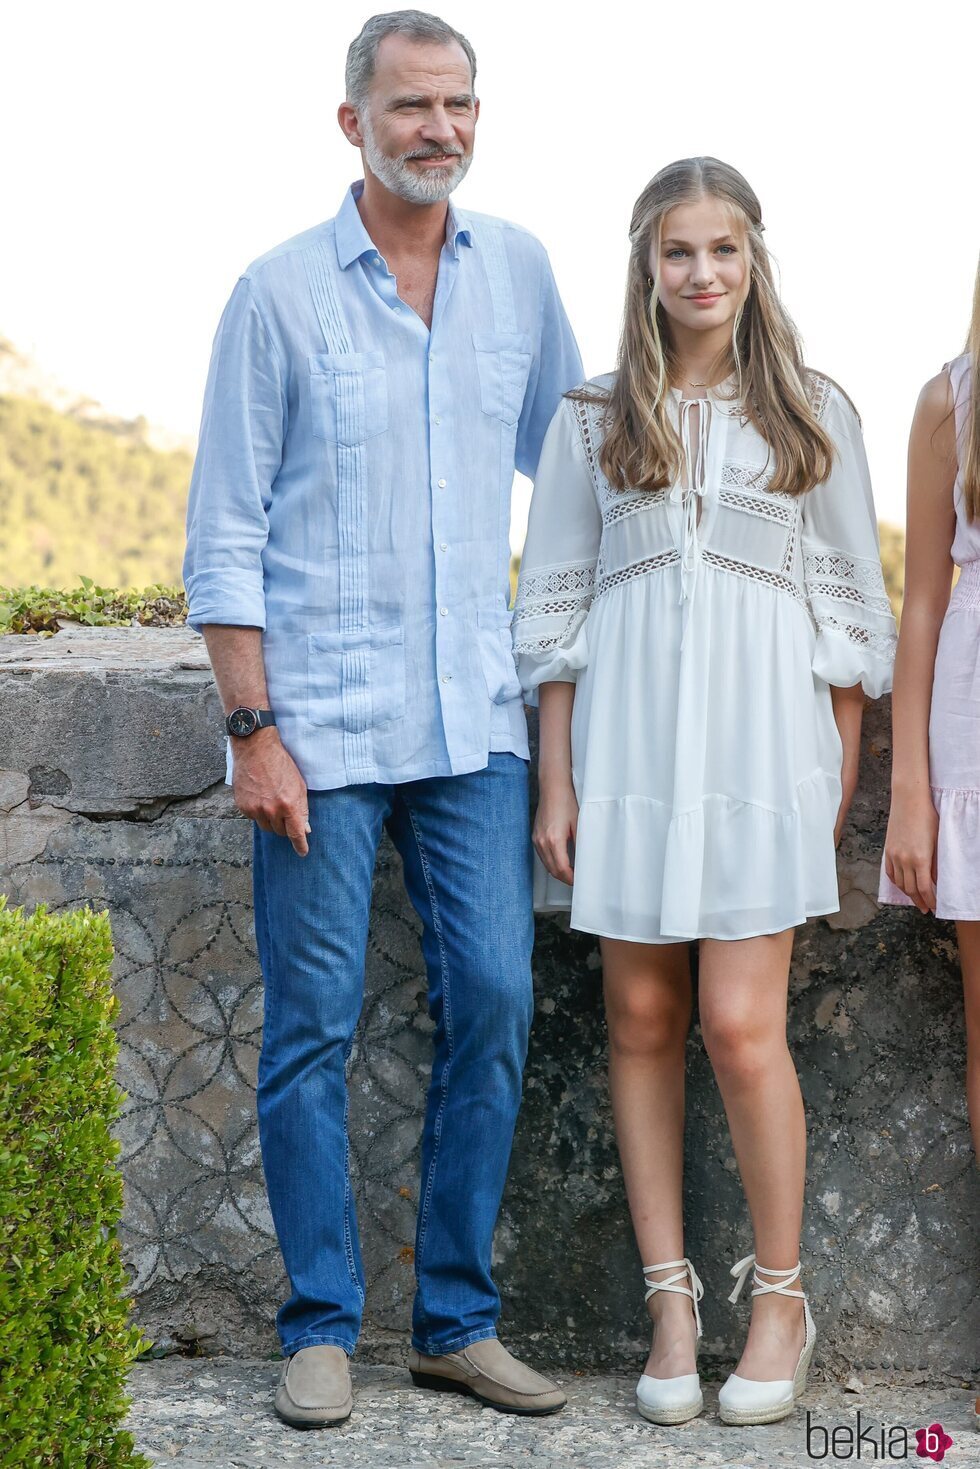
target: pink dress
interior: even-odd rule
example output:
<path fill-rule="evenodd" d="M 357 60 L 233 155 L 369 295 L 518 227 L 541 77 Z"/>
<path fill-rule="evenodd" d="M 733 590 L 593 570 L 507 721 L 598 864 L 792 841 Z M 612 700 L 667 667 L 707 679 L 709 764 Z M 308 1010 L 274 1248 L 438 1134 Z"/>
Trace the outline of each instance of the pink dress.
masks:
<path fill-rule="evenodd" d="M 956 529 L 951 554 L 960 571 L 941 630 L 936 659 L 929 728 L 930 778 L 934 802 L 939 815 L 936 916 L 943 919 L 980 921 L 980 517 L 969 523 L 964 503 L 963 472 L 959 468 L 954 487 Z M 971 361 L 966 354 L 947 365 L 953 393 L 959 459 L 962 467 L 971 399 Z M 879 902 L 911 905 L 911 900 L 887 878 L 882 860 Z"/>

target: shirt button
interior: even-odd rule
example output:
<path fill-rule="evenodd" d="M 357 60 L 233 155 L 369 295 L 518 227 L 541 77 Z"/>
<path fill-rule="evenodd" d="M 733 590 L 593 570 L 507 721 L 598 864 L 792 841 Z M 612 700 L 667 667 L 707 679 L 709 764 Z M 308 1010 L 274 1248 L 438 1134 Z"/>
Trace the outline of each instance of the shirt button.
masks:
<path fill-rule="evenodd" d="M 446 684 L 451 681 L 452 676 L 447 674 L 442 676 L 442 683 Z"/>
<path fill-rule="evenodd" d="M 447 487 L 447 482 L 445 478 L 438 479 L 438 487 L 443 488 Z"/>
<path fill-rule="evenodd" d="M 395 307 L 393 308 L 396 313 L 400 313 L 402 309 L 403 308 L 399 305 L 395 305 Z"/>
<path fill-rule="evenodd" d="M 436 426 L 441 426 L 441 417 L 436 416 L 433 421 Z"/>
<path fill-rule="evenodd" d="M 382 263 L 380 257 L 375 256 L 373 262 L 375 266 L 380 266 Z"/>
<path fill-rule="evenodd" d="M 448 608 L 443 607 L 439 609 L 440 615 L 444 617 L 448 615 Z"/>
<path fill-rule="evenodd" d="M 435 354 L 429 352 L 428 356 L 428 360 L 432 363 L 435 359 Z"/>
<path fill-rule="evenodd" d="M 440 549 L 443 553 L 449 549 L 447 543 L 440 543 Z"/>

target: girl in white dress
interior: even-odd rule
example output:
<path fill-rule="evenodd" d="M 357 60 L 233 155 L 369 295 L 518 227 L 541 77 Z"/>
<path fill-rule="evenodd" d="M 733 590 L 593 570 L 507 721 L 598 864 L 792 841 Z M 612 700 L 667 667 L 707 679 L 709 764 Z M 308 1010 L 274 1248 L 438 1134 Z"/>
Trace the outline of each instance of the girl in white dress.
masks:
<path fill-rule="evenodd" d="M 788 1415 L 803 1385 L 815 1338 L 812 1319 L 797 1278 L 805 1167 L 804 1105 L 785 1037 L 788 979 L 794 926 L 839 908 L 834 849 L 856 784 L 863 698 L 889 689 L 895 630 L 882 579 L 873 503 L 857 414 L 841 389 L 803 366 L 797 335 L 775 292 L 758 201 L 741 174 L 712 158 L 668 165 L 646 188 L 634 208 L 624 325 L 617 371 L 568 394 L 549 429 L 536 477 L 514 615 L 515 652 L 529 703 L 540 699 L 540 800 L 534 830 L 538 908 L 571 908 L 571 926 L 601 935 L 613 1118 L 641 1258 L 655 1338 L 637 1393 L 640 1411 L 656 1423 L 683 1423 L 703 1407 L 695 1360 L 702 1286 L 683 1248 L 682 1187 L 684 1049 L 692 1009 L 687 942 L 700 939 L 698 1014 L 724 1102 L 762 1264 L 752 1254 L 735 1266 L 734 1300 L 753 1267 L 753 1309 L 746 1347 L 719 1400 L 725 1422 L 758 1424 Z"/>

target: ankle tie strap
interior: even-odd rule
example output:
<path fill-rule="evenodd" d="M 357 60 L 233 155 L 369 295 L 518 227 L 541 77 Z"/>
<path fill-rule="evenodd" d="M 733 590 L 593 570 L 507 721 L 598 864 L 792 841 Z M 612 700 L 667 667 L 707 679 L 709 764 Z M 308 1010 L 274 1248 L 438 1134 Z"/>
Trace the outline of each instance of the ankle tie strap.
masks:
<path fill-rule="evenodd" d="M 703 1335 L 698 1303 L 704 1294 L 704 1287 L 690 1260 L 686 1258 L 654 1265 L 642 1266 L 646 1288 L 644 1302 L 659 1290 L 686 1295 L 692 1300 L 696 1325 L 697 1339 Z M 676 1274 L 662 1281 L 647 1280 L 648 1273 L 682 1266 Z M 690 1278 L 690 1286 L 676 1283 Z"/>
<path fill-rule="evenodd" d="M 801 1261 L 788 1270 L 770 1270 L 757 1265 L 755 1254 L 750 1254 L 737 1263 L 729 1272 L 733 1277 L 737 1277 L 737 1284 L 728 1298 L 731 1303 L 735 1304 L 751 1269 L 753 1274 L 752 1296 L 770 1293 L 777 1293 L 803 1299 L 806 1294 L 801 1290 L 788 1289 L 791 1280 L 798 1276 L 801 1269 Z M 760 1270 L 769 1275 L 785 1277 L 782 1281 L 770 1282 L 762 1280 L 758 1274 Z"/>

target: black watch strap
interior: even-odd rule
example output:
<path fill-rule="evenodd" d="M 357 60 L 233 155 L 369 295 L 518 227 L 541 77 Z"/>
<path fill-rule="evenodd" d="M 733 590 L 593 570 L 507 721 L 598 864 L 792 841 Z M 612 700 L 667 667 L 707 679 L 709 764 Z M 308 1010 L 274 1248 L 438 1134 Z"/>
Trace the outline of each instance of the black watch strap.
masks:
<path fill-rule="evenodd" d="M 239 738 L 246 738 L 260 729 L 276 725 L 274 713 L 268 709 L 254 709 L 243 706 L 239 706 L 230 712 L 225 721 L 226 730 L 229 735 Z"/>

